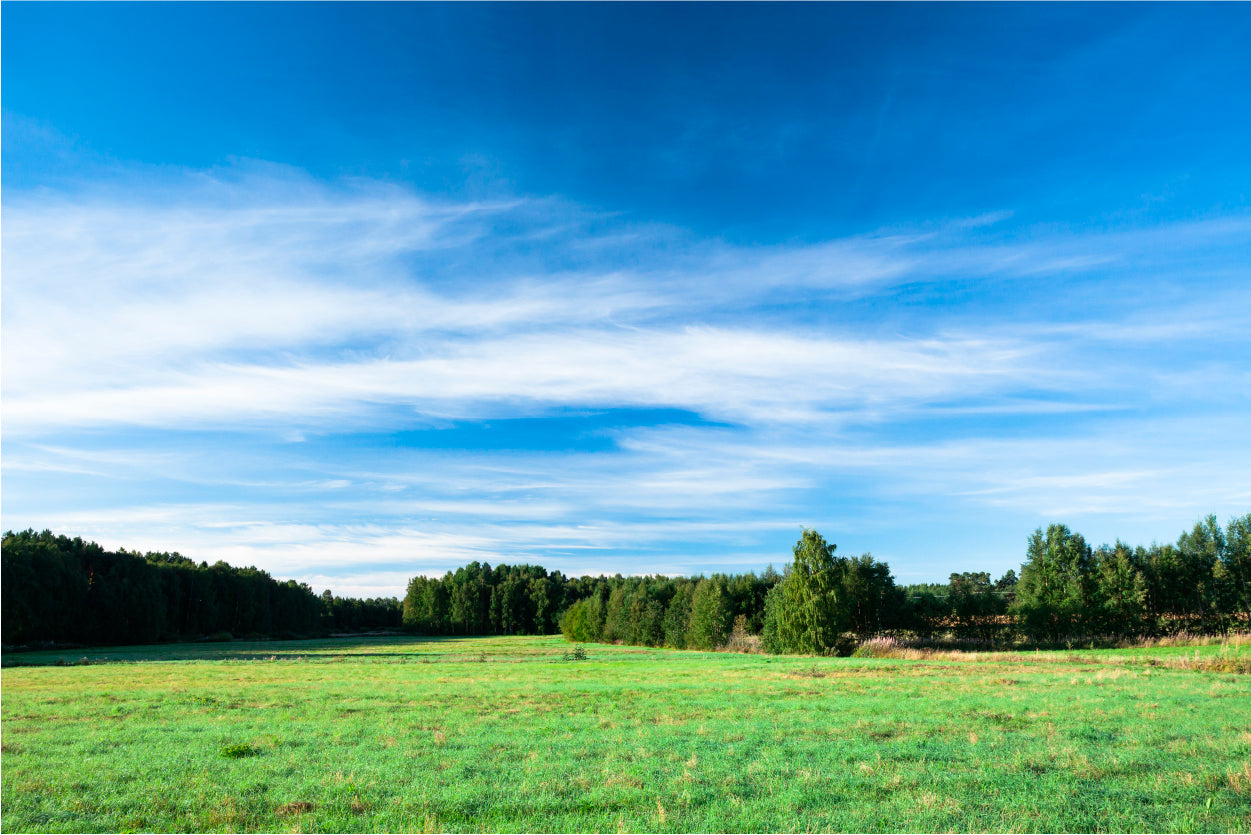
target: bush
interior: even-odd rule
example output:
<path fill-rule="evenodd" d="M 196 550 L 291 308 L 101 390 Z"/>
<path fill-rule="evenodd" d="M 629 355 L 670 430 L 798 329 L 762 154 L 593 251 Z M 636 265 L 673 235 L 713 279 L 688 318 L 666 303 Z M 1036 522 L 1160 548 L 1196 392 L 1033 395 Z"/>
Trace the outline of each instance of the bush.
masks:
<path fill-rule="evenodd" d="M 827 654 L 841 657 L 847 657 L 852 656 L 857 649 L 860 643 L 858 633 L 846 631 L 839 634 L 835 639 Z"/>
<path fill-rule="evenodd" d="M 870 639 L 861 643 L 859 647 L 852 653 L 852 657 L 863 658 L 892 658 L 899 657 L 901 649 L 899 641 L 895 637 L 885 636 Z"/>
<path fill-rule="evenodd" d="M 236 759 L 256 756 L 261 753 L 260 749 L 256 748 L 249 744 L 233 744 L 224 747 L 221 751 L 221 756 L 225 758 Z"/>
<path fill-rule="evenodd" d="M 733 628 L 725 643 L 718 647 L 718 651 L 733 652 L 752 654 L 759 654 L 764 651 L 761 636 L 752 634 L 748 631 L 748 624 L 746 615 L 740 614 L 735 619 Z"/>

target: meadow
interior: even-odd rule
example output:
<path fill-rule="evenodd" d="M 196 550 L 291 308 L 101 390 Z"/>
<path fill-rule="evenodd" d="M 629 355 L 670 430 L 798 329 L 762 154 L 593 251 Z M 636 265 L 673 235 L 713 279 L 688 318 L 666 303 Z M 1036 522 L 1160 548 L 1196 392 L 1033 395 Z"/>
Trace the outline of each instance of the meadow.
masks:
<path fill-rule="evenodd" d="M 939 653 L 920 659 L 773 657 L 587 644 L 585 660 L 568 660 L 572 645 L 551 637 L 439 638 L 390 637 L 312 641 L 168 645 L 59 653 L 5 654 L 2 688 L 2 831 L 133 831 L 1251 831 L 1251 675 L 1212 670 L 1215 659 L 1245 670 L 1251 646 L 1214 642 L 1203 646 L 1055 652 Z"/>

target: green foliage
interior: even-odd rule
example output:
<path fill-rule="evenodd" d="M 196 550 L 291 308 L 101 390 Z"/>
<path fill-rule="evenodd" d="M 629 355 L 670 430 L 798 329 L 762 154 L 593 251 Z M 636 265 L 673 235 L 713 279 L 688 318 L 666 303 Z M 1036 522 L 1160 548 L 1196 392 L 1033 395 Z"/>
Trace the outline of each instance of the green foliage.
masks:
<path fill-rule="evenodd" d="M 627 643 L 635 643 L 634 637 L 635 625 L 629 616 L 629 602 L 632 597 L 632 590 L 628 585 L 623 583 L 612 588 L 608 598 L 605 620 L 602 632 L 602 640 L 608 643 L 618 642 Z"/>
<path fill-rule="evenodd" d="M 769 592 L 765 599 L 763 625 L 761 633 L 762 647 L 766 653 L 775 654 L 782 654 L 788 650 L 782 636 L 780 624 L 783 601 L 782 592 L 783 582 L 779 581 Z"/>
<path fill-rule="evenodd" d="M 766 601 L 763 643 L 768 650 L 816 655 L 851 652 L 855 644 L 854 634 L 868 635 L 897 623 L 904 598 L 896 588 L 887 565 L 877 561 L 867 554 L 853 558 L 835 557 L 835 547 L 814 530 L 805 529 L 793 550 L 794 560 L 785 573 L 776 591 Z"/>
<path fill-rule="evenodd" d="M 1227 526 L 1225 537 L 1225 552 L 1222 557 L 1222 564 L 1226 580 L 1225 610 L 1242 612 L 1246 623 L 1251 624 L 1251 512 L 1242 516 L 1230 520 Z"/>
<path fill-rule="evenodd" d="M 986 641 L 992 640 L 1001 630 L 999 619 L 1007 610 L 1006 600 L 991 581 L 989 572 L 965 572 L 950 574 L 947 601 L 955 632 L 960 636 Z"/>
<path fill-rule="evenodd" d="M 693 588 L 689 582 L 681 582 L 676 585 L 662 621 L 663 627 L 664 645 L 672 648 L 683 649 L 687 647 L 687 638 L 691 612 L 691 599 Z"/>
<path fill-rule="evenodd" d="M 732 621 L 732 614 L 727 602 L 723 581 L 718 577 L 700 579 L 694 588 L 691 604 L 690 622 L 686 635 L 687 646 L 693 649 L 712 650 L 724 643 L 729 633 Z"/>
<path fill-rule="evenodd" d="M 786 652 L 808 654 L 824 654 L 835 645 L 838 634 L 843 630 L 846 618 L 838 597 L 840 572 L 834 556 L 835 547 L 814 530 L 806 529 L 793 549 L 794 560 L 782 580 L 774 614 L 776 635 L 772 642 Z"/>
<path fill-rule="evenodd" d="M 245 743 L 227 745 L 221 749 L 221 756 L 230 759 L 237 759 L 256 756 L 262 752 L 257 748 Z"/>
<path fill-rule="evenodd" d="M 1147 583 L 1131 548 L 1118 540 L 1114 546 L 1103 546 L 1094 552 L 1092 592 L 1087 620 L 1092 628 L 1099 633 L 1128 636 L 1142 632 L 1147 599 Z"/>
<path fill-rule="evenodd" d="M 1054 641 L 1063 636 L 1081 633 L 1086 615 L 1092 560 L 1091 549 L 1080 535 L 1072 532 L 1064 524 L 1051 524 L 1045 532 L 1039 527 L 1028 539 L 1027 562 L 1023 565 L 1017 588 L 1014 609 L 1027 632 L 1041 639 Z"/>
<path fill-rule="evenodd" d="M 47 642 L 108 645 L 149 643 L 174 638 L 194 638 L 216 633 L 267 634 L 284 631 L 306 634 L 322 631 L 325 607 L 308 586 L 291 581 L 279 582 L 255 567 L 235 568 L 222 562 L 197 564 L 177 554 L 155 553 L 144 556 L 122 550 L 110 552 L 92 542 L 30 530 L 4 534 L 2 546 L 3 642 L 8 645 Z"/>
<path fill-rule="evenodd" d="M 866 553 L 858 557 L 836 560 L 838 589 L 837 598 L 842 609 L 841 620 L 845 630 L 862 635 L 868 635 L 895 625 L 902 598 L 896 588 L 888 565 L 873 559 L 871 555 Z"/>
<path fill-rule="evenodd" d="M 591 642 L 599 640 L 599 631 L 593 614 L 590 610 L 592 606 L 590 598 L 576 602 L 567 608 L 561 619 L 560 626 L 562 633 L 568 641 Z"/>
<path fill-rule="evenodd" d="M 1220 564 L 1226 546 L 1224 533 L 1213 514 L 1194 524 L 1192 531 L 1182 534 L 1178 541 L 1176 552 L 1186 578 L 1187 589 L 1191 612 L 1198 618 L 1198 631 L 1207 632 L 1210 621 L 1219 621 L 1221 613 L 1219 607 L 1223 578 L 1213 572 Z"/>
<path fill-rule="evenodd" d="M 1030 536 L 1020 578 L 1011 569 L 993 584 L 986 572 L 954 572 L 947 582 L 896 587 L 888 565 L 868 555 L 841 558 L 817 531 L 805 530 L 785 571 L 703 577 L 566 577 L 538 566 L 473 563 L 437 578 L 412 577 L 401 600 L 336 598 L 329 590 L 318 596 L 296 581 L 277 582 L 261 570 L 195 562 L 176 553 L 105 552 L 98 544 L 30 531 L 6 534 L 3 541 L 3 637 L 7 646 L 45 642 L 109 645 L 229 636 L 288 638 L 402 628 L 427 635 L 550 634 L 558 630 L 570 641 L 712 649 L 724 645 L 732 622 L 741 622 L 742 645 L 761 646 L 773 653 L 838 654 L 871 636 L 892 632 L 942 640 L 995 642 L 1025 637 L 1048 644 L 1099 637 L 1182 633 L 1219 634 L 1251 622 L 1251 513 L 1220 526 L 1212 515 L 1200 520 L 1174 544 L 1132 548 L 1122 542 L 1093 550 L 1080 535 L 1057 523 Z"/>
<path fill-rule="evenodd" d="M 476 561 L 440 578 L 415 577 L 410 580 L 402 605 L 404 627 L 410 631 L 430 635 L 461 634 L 550 634 L 560 629 L 566 594 L 572 585 L 558 572 L 549 573 L 541 566 L 500 564 L 493 569 L 489 564 Z"/>

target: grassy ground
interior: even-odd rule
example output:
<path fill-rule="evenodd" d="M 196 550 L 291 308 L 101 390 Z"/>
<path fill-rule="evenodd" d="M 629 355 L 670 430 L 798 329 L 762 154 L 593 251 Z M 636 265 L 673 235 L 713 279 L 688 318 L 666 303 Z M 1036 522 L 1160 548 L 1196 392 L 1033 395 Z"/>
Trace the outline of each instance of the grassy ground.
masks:
<path fill-rule="evenodd" d="M 552 637 L 420 640 L 395 638 L 286 643 L 187 645 L 60 654 L 68 660 L 104 661 L 80 666 L 8 667 L 3 673 L 2 831 L 482 831 L 1251 831 L 1251 676 L 1147 664 L 1180 657 L 1180 649 L 947 657 L 921 660 L 767 657 L 588 645 L 586 662 L 562 661 L 570 646 Z M 1251 646 L 1185 648 L 1188 655 L 1251 654 Z M 49 663 L 57 654 L 6 656 L 5 663 Z"/>

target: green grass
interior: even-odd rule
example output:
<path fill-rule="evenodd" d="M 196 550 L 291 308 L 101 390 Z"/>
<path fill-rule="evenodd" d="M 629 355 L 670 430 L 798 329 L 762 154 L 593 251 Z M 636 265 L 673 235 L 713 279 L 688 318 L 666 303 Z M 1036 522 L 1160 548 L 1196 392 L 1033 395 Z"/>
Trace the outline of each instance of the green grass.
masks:
<path fill-rule="evenodd" d="M 588 645 L 586 661 L 563 661 L 571 646 L 555 638 L 387 639 L 183 645 L 5 656 L 4 663 L 101 662 L 75 666 L 7 667 L 3 673 L 2 831 L 948 831 L 1251 831 L 1251 676 L 1147 664 L 1180 656 L 1179 648 L 933 658 L 928 660 L 828 659 L 711 654 Z M 1198 647 L 1203 656 L 1231 649 Z"/>

